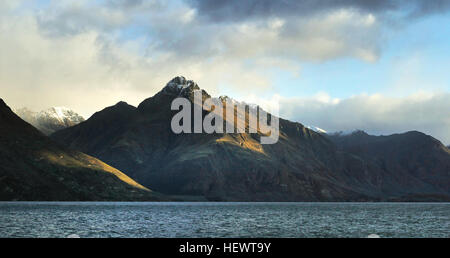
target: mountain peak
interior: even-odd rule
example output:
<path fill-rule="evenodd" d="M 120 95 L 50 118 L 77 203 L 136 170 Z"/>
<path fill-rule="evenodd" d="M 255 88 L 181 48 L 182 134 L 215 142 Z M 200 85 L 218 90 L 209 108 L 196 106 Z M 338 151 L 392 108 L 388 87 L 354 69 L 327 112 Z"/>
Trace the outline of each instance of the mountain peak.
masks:
<path fill-rule="evenodd" d="M 84 118 L 79 115 L 74 111 L 71 109 L 64 107 L 51 107 L 51 108 L 41 111 L 37 113 L 37 119 L 54 120 L 55 123 L 56 121 L 61 124 L 66 124 L 66 127 L 74 125 L 84 121 Z"/>
<path fill-rule="evenodd" d="M 0 109 L 7 108 L 9 108 L 2 98 L 0 98 Z"/>
<path fill-rule="evenodd" d="M 14 111 L 17 115 L 27 122 L 31 124 L 45 134 L 49 135 L 54 132 L 80 123 L 84 121 L 84 118 L 71 109 L 64 107 L 53 107 L 37 112 L 35 112 L 25 107 L 24 108 L 20 108 Z"/>
<path fill-rule="evenodd" d="M 359 129 L 356 130 L 355 130 L 349 135 L 358 136 L 368 136 L 370 135 L 363 130 Z"/>
<path fill-rule="evenodd" d="M 123 106 L 125 107 L 132 106 L 127 103 L 128 102 L 123 101 L 119 101 L 119 102 L 114 105 L 114 106 L 119 107 Z"/>
<path fill-rule="evenodd" d="M 191 92 L 195 90 L 200 90 L 200 89 L 197 83 L 192 80 L 188 80 L 183 76 L 177 76 L 168 82 L 162 91 L 166 93 L 180 95 L 187 91 Z"/>
<path fill-rule="evenodd" d="M 222 95 L 217 99 L 219 99 L 223 102 L 229 102 L 233 103 L 237 102 L 236 100 L 226 95 Z"/>
<path fill-rule="evenodd" d="M 112 106 L 107 107 L 102 110 L 97 112 L 93 114 L 91 118 L 98 119 L 102 121 L 108 120 L 111 121 L 121 121 L 129 119 L 135 113 L 136 109 L 137 108 L 123 101 L 119 101 L 119 102 Z"/>
<path fill-rule="evenodd" d="M 84 119 L 71 109 L 70 109 L 66 107 L 52 107 L 48 109 L 40 112 L 39 112 L 38 116 L 48 117 L 52 117 L 60 121 L 63 121 L 67 119 L 70 119 L 77 123 L 84 121 Z"/>
<path fill-rule="evenodd" d="M 5 121 L 11 117 L 11 110 L 7 104 L 0 98 L 0 124 L 4 123 Z"/>

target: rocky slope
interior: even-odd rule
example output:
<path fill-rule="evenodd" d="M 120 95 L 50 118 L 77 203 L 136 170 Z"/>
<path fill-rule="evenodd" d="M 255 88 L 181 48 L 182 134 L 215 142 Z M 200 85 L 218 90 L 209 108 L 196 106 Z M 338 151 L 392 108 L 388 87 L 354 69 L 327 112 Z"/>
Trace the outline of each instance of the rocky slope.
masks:
<path fill-rule="evenodd" d="M 85 119 L 72 110 L 64 107 L 54 107 L 38 112 L 33 112 L 27 108 L 23 108 L 15 110 L 14 111 L 17 115 L 27 122 L 31 124 L 45 134 L 48 135 L 62 129 L 70 127 L 80 123 L 84 121 Z"/>
<path fill-rule="evenodd" d="M 93 200 L 97 201 L 108 200 L 157 200 L 161 199 L 160 195 L 154 193 L 136 182 L 118 170 L 91 156 L 75 151 L 68 150 L 55 142 L 21 119 L 0 99 L 0 200 L 4 201 L 19 200 L 36 201 L 88 201 Z"/>
<path fill-rule="evenodd" d="M 423 193 L 430 192 L 435 188 L 442 189 L 442 192 L 450 192 L 450 150 L 444 146 L 441 142 L 430 136 L 416 131 L 412 131 L 401 134 L 395 134 L 387 136 L 376 136 L 370 135 L 362 131 L 356 131 L 350 134 L 344 135 L 334 134 L 327 137 L 337 145 L 339 150 L 358 156 L 366 162 L 375 164 L 385 171 L 391 171 L 395 172 L 394 176 L 402 183 L 407 183 L 407 180 L 415 180 L 410 182 L 415 189 L 421 189 Z"/>
<path fill-rule="evenodd" d="M 156 95 L 143 101 L 137 108 L 122 102 L 98 112 L 85 122 L 70 128 L 59 131 L 52 135 L 53 139 L 106 161 L 147 187 L 167 194 L 200 196 L 209 200 L 244 201 L 344 201 L 389 200 L 395 198 L 406 198 L 414 201 L 415 196 L 432 195 L 446 198 L 449 194 L 448 183 L 438 183 L 439 179 L 448 180 L 448 167 L 450 156 L 448 152 L 439 152 L 436 157 L 445 166 L 433 171 L 429 178 L 409 170 L 399 173 L 396 167 L 387 167 L 376 161 L 361 157 L 357 154 L 341 150 L 327 137 L 305 127 L 301 124 L 280 119 L 280 138 L 277 144 L 262 146 L 259 142 L 262 133 L 178 134 L 171 133 L 170 121 L 175 113 L 170 107 L 172 100 L 180 95 L 192 100 L 193 92 L 200 89 L 197 84 L 182 77 L 177 77 L 172 80 Z M 202 91 L 204 99 L 210 95 Z M 426 161 L 424 168 L 431 165 Z M 203 116 L 209 112 L 203 110 Z"/>

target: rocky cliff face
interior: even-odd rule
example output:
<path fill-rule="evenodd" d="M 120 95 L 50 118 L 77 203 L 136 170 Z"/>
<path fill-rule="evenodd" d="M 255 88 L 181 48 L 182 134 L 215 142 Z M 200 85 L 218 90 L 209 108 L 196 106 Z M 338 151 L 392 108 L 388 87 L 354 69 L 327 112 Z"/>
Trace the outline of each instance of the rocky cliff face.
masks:
<path fill-rule="evenodd" d="M 26 108 L 22 108 L 14 111 L 17 115 L 27 122 L 31 124 L 46 135 L 49 135 L 59 130 L 67 128 L 83 122 L 85 119 L 72 110 L 67 108 L 61 107 L 54 107 L 38 112 L 34 112 Z"/>
<path fill-rule="evenodd" d="M 24 201 L 64 201 L 141 200 L 157 200 L 161 197 L 139 184 L 118 170 L 91 156 L 75 151 L 68 150 L 55 142 L 21 119 L 0 99 L 0 200 L 5 201 L 17 200 Z"/>
<path fill-rule="evenodd" d="M 177 77 L 172 80 L 156 95 L 143 101 L 137 108 L 122 102 L 98 112 L 85 122 L 70 128 L 59 131 L 52 135 L 53 139 L 106 161 L 147 187 L 167 194 L 200 196 L 209 200 L 246 201 L 348 201 L 381 200 L 416 195 L 424 195 L 449 196 L 448 185 L 438 183 L 439 179 L 426 178 L 409 171 L 398 173 L 395 167 L 384 166 L 375 160 L 371 160 L 349 151 L 345 151 L 321 133 L 317 133 L 300 124 L 280 119 L 280 137 L 278 143 L 271 145 L 261 145 L 259 141 L 262 133 L 173 134 L 170 123 L 174 113 L 170 107 L 172 100 L 180 95 L 192 99 L 194 90 L 200 90 L 197 84 L 182 77 Z M 449 152 L 439 152 L 435 159 L 442 159 L 443 168 L 434 170 L 433 175 L 448 180 L 448 169 L 446 165 L 450 157 Z M 206 92 L 202 91 L 203 99 L 209 96 Z M 432 164 L 424 163 L 425 170 Z M 203 110 L 203 116 L 209 112 Z"/>

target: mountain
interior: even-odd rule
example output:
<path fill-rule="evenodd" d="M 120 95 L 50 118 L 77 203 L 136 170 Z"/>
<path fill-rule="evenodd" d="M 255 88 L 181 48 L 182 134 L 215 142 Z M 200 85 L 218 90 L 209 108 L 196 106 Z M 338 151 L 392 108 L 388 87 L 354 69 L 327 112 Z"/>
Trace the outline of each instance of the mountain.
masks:
<path fill-rule="evenodd" d="M 21 108 L 14 111 L 17 115 L 27 122 L 31 124 L 45 134 L 48 135 L 62 129 L 73 126 L 80 123 L 84 121 L 85 119 L 72 110 L 64 107 L 54 107 L 38 112 L 31 111 L 27 108 Z"/>
<path fill-rule="evenodd" d="M 32 126 L 21 119 L 0 99 L 0 200 L 5 201 L 17 200 L 22 201 L 83 201 L 126 200 L 159 200 L 160 196 L 150 191 L 121 172 L 97 159 L 83 153 L 69 150 L 53 141 Z"/>
<path fill-rule="evenodd" d="M 365 159 L 354 153 L 341 150 L 337 145 L 324 134 L 314 132 L 301 124 L 282 119 L 279 120 L 280 130 L 279 142 L 271 145 L 261 145 L 259 140 L 264 135 L 259 131 L 255 133 L 218 133 L 210 134 L 188 133 L 174 134 L 171 129 L 171 119 L 177 112 L 171 110 L 171 104 L 174 99 L 181 96 L 188 98 L 192 103 L 194 91 L 201 91 L 203 100 L 209 97 L 208 93 L 200 89 L 196 83 L 183 77 L 176 77 L 154 96 L 145 100 L 137 107 L 121 102 L 96 113 L 88 120 L 75 126 L 54 133 L 51 137 L 57 141 L 106 161 L 146 187 L 166 194 L 196 196 L 209 200 L 232 201 L 347 201 L 388 200 L 399 198 L 414 200 L 415 196 L 435 196 L 447 198 L 450 193 L 446 183 L 438 183 L 438 179 L 449 180 L 447 166 L 450 162 L 449 152 L 439 152 L 435 159 L 441 159 L 441 170 L 433 170 L 433 174 L 426 178 L 415 172 L 409 170 L 398 173 L 395 167 L 387 167 L 375 160 Z M 247 129 L 249 117 L 235 111 L 239 119 L 245 119 Z M 228 123 L 230 118 L 223 115 L 224 123 Z M 424 169 L 434 165 L 425 162 Z M 202 116 L 209 114 L 208 110 L 203 110 Z M 434 149 L 433 145 L 422 145 Z"/>
<path fill-rule="evenodd" d="M 400 180 L 411 180 L 410 175 L 415 180 L 418 186 L 427 183 L 422 186 L 424 191 L 436 187 L 440 189 L 444 192 L 448 192 L 450 187 L 450 150 L 444 146 L 441 142 L 430 136 L 416 131 L 412 131 L 400 134 L 395 134 L 387 136 L 376 136 L 370 135 L 363 131 L 356 131 L 352 133 L 344 135 L 336 134 L 327 136 L 337 145 L 339 150 L 356 155 L 366 162 L 375 164 L 386 171 L 395 171 L 395 176 Z"/>

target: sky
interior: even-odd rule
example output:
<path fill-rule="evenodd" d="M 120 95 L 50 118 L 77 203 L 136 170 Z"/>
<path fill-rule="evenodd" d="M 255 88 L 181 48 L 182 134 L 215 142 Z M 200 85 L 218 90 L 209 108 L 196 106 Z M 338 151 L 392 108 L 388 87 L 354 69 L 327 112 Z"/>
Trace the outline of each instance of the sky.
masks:
<path fill-rule="evenodd" d="M 382 135 L 417 130 L 431 135 L 448 145 L 450 140 L 450 0 L 374 1 L 336 0 L 274 1 L 268 0 L 226 1 L 178 0 L 174 1 L 152 0 L 35 0 L 2 0 L 0 4 L 0 97 L 13 108 L 27 107 L 36 111 L 53 106 L 67 106 L 87 118 L 95 112 L 121 101 L 135 105 L 158 92 L 173 77 L 181 75 L 196 82 L 213 96 L 226 95 L 242 101 L 257 103 L 275 97 L 280 105 L 280 116 L 307 125 L 319 127 L 330 132 L 360 129 L 372 134 Z"/>

